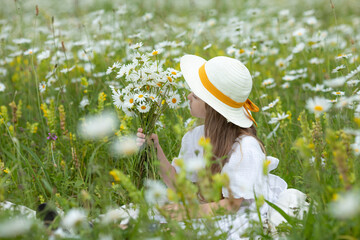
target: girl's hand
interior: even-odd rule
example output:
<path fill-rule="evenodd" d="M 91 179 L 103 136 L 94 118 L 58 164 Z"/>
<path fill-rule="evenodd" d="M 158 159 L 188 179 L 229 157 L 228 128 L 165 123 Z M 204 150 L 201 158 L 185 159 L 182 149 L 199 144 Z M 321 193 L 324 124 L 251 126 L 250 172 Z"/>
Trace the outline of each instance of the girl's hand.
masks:
<path fill-rule="evenodd" d="M 143 130 L 142 128 L 138 128 L 136 143 L 138 147 L 142 146 L 146 140 L 148 144 L 152 144 L 153 143 L 155 147 L 158 147 L 159 145 L 159 140 L 157 134 L 154 134 L 154 133 L 150 135 L 150 138 L 146 138 L 145 134 L 143 134 Z"/>
<path fill-rule="evenodd" d="M 162 209 L 166 211 L 173 220 L 184 220 L 186 217 L 184 206 L 180 204 L 172 203 L 173 204 L 168 204 L 163 206 Z"/>

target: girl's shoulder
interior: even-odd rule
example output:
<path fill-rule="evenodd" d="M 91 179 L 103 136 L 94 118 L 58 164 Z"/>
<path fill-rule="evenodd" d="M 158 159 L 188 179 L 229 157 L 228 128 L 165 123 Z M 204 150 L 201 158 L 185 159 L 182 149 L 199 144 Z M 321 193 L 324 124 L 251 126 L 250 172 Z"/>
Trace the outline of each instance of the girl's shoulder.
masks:
<path fill-rule="evenodd" d="M 198 126 L 197 126 L 193 128 L 187 132 L 185 134 L 183 138 L 185 138 L 185 139 L 190 137 L 191 138 L 199 138 L 200 140 L 200 137 L 204 136 L 204 125 L 200 125 Z"/>
<path fill-rule="evenodd" d="M 261 148 L 259 141 L 254 137 L 253 136 L 245 135 L 241 135 L 241 136 L 237 138 L 234 144 L 236 146 L 240 145 L 242 149 L 243 148 L 247 149 L 252 148 L 257 148 L 262 151 Z"/>

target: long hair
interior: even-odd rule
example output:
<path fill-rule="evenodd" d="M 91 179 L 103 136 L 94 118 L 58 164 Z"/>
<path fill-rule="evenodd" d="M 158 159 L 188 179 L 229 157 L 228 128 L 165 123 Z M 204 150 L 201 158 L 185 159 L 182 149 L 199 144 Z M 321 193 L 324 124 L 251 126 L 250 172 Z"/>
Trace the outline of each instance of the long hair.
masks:
<path fill-rule="evenodd" d="M 258 141 L 263 152 L 265 153 L 265 149 L 264 145 L 261 140 L 257 137 L 257 133 L 254 125 L 248 128 L 243 128 L 236 125 L 230 122 L 224 117 L 207 104 L 205 103 L 206 114 L 205 121 L 205 137 L 210 138 L 210 142 L 213 148 L 213 157 L 211 167 L 211 171 L 213 174 L 221 172 L 222 168 L 229 160 L 231 153 L 232 147 L 239 136 L 245 135 L 254 137 Z"/>

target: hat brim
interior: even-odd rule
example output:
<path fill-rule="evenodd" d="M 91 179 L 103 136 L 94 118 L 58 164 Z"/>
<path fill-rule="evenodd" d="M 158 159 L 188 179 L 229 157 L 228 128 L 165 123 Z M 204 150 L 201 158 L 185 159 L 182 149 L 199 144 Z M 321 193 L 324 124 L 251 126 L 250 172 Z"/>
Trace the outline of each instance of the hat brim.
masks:
<path fill-rule="evenodd" d="M 229 106 L 225 104 L 219 100 L 206 89 L 201 82 L 199 74 L 199 68 L 207 61 L 202 58 L 195 55 L 184 55 L 180 60 L 180 65 L 181 71 L 185 80 L 189 86 L 192 91 L 201 99 L 209 105 L 223 116 L 230 122 L 234 123 L 234 124 L 243 128 L 247 128 L 252 126 L 253 122 L 248 116 L 244 107 L 238 108 L 234 108 Z"/>

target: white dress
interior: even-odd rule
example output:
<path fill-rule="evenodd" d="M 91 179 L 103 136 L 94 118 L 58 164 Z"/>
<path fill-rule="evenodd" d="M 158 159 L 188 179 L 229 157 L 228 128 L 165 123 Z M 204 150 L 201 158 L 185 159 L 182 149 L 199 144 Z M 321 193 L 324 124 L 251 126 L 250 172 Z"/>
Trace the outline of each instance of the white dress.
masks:
<path fill-rule="evenodd" d="M 268 156 L 266 158 L 258 142 L 254 137 L 248 136 L 242 136 L 237 139 L 233 146 L 233 150 L 228 162 L 222 167 L 222 172 L 228 175 L 230 182 L 230 188 L 234 198 L 242 198 L 244 199 L 238 212 L 233 215 L 228 215 L 218 218 L 217 224 L 222 231 L 228 233 L 228 239 L 240 239 L 240 235 L 243 234 L 245 229 L 249 227 L 249 220 L 255 220 L 259 221 L 259 217 L 256 211 L 254 192 L 258 198 L 261 194 L 267 200 L 273 203 L 277 201 L 280 194 L 287 189 L 287 183 L 279 177 L 269 173 L 265 175 L 263 171 L 264 167 L 264 161 L 269 159 L 270 163 L 268 167 L 269 172 L 276 168 L 279 162 L 278 158 Z M 203 152 L 202 147 L 198 145 L 199 140 L 204 134 L 204 126 L 201 125 L 186 133 L 183 138 L 179 158 L 183 159 L 186 166 L 186 161 L 188 161 L 197 156 L 202 156 Z M 267 216 L 269 206 L 265 203 L 260 209 L 262 222 Z M 190 181 L 197 182 L 197 175 L 194 173 L 187 176 Z M 228 198 L 229 194 L 227 188 L 223 188 L 222 193 L 223 197 Z M 181 169 L 172 161 L 172 164 L 178 173 Z"/>

